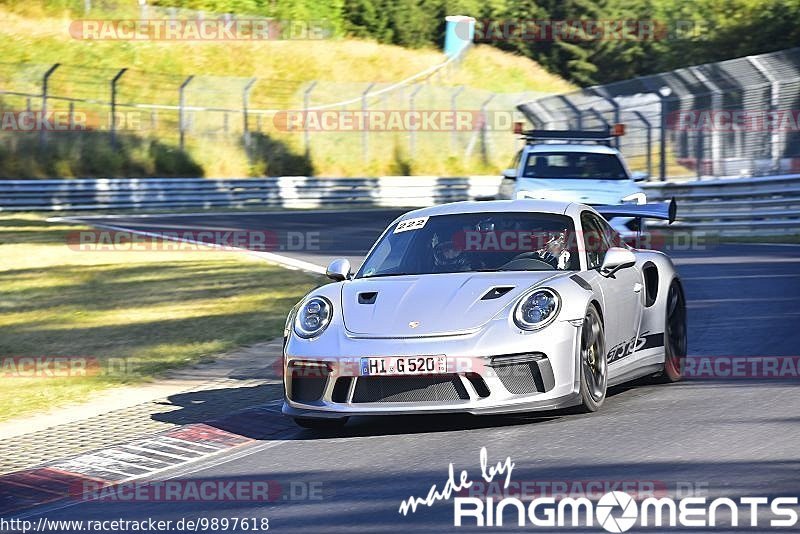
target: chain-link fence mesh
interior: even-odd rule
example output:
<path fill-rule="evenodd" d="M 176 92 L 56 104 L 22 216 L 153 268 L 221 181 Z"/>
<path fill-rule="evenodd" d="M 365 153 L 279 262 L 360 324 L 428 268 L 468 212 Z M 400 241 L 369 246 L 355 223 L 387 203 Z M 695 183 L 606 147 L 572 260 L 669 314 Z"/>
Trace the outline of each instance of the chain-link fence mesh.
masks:
<path fill-rule="evenodd" d="M 798 102 L 800 98 L 800 47 L 779 52 L 724 61 L 589 88 L 561 95 L 543 97 L 523 104 L 520 108 L 537 127 L 553 129 L 564 128 L 592 129 L 619 122 L 626 124 L 626 135 L 619 140 L 619 145 L 633 169 L 645 171 L 654 177 L 693 175 L 700 177 L 780 174 L 800 171 L 800 136 Z"/>
<path fill-rule="evenodd" d="M 4 126 L 2 134 L 12 144 L 27 136 L 44 146 L 59 136 L 80 135 L 84 129 L 97 136 L 106 134 L 110 142 L 128 135 L 169 144 L 193 154 L 203 164 L 214 159 L 216 172 L 239 174 L 244 166 L 251 175 L 308 173 L 323 168 L 328 175 L 415 174 L 445 174 L 454 168 L 468 174 L 493 173 L 507 165 L 519 144 L 512 132 L 514 123 L 525 117 L 515 107 L 520 103 L 543 95 L 539 93 L 495 93 L 447 83 L 459 66 L 455 60 L 432 68 L 413 79 L 392 83 L 303 82 L 287 80 L 200 75 L 185 76 L 128 69 L 102 69 L 56 64 L 0 63 L 0 113 L 56 112 L 78 126 L 57 133 Z M 284 153 L 293 164 L 263 167 L 264 151 Z M 296 125 L 287 128 L 287 113 L 302 117 Z M 367 116 L 365 121 L 348 123 L 347 116 Z M 238 157 L 241 161 L 226 168 L 225 163 Z M 452 117 L 464 118 L 455 124 Z"/>

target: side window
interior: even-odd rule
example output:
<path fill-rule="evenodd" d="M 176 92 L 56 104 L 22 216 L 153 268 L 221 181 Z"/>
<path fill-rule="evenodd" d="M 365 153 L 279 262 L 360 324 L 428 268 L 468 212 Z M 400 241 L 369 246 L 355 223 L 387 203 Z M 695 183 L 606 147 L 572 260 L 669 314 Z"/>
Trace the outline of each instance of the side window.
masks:
<path fill-rule="evenodd" d="M 606 252 L 611 248 L 601 220 L 590 212 L 584 212 L 581 216 L 581 223 L 583 234 L 584 244 L 586 251 L 588 269 L 599 268 L 604 260 Z"/>
<path fill-rule="evenodd" d="M 599 218 L 599 222 L 602 230 L 606 239 L 607 244 L 611 247 L 625 247 L 624 241 L 621 236 L 605 219 Z"/>

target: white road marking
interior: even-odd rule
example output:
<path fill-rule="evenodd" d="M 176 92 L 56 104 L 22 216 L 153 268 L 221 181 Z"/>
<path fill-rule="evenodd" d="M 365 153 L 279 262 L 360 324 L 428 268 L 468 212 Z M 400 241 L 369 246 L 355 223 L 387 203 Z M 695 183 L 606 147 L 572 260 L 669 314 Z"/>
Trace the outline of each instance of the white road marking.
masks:
<path fill-rule="evenodd" d="M 326 274 L 326 268 L 319 265 L 279 254 L 268 252 L 250 250 L 245 248 L 228 245 L 222 245 L 166 235 L 159 233 L 133 229 L 122 226 L 96 223 L 87 224 L 76 218 L 65 217 L 60 219 L 66 222 L 70 222 L 76 224 L 84 224 L 93 227 L 125 232 L 172 241 L 204 246 L 211 248 L 225 248 L 227 251 L 233 249 L 282 266 L 305 271 L 317 274 Z M 52 220 L 48 218 L 48 223 Z"/>
<path fill-rule="evenodd" d="M 126 444 L 125 447 L 146 452 L 157 454 L 173 458 L 184 461 L 190 461 L 198 457 L 181 456 L 173 453 L 167 452 L 162 451 L 157 449 L 152 449 L 145 446 L 147 444 Z"/>
<path fill-rule="evenodd" d="M 171 445 L 171 442 L 175 442 L 176 448 L 183 448 L 192 452 L 199 452 L 185 446 L 185 444 L 188 444 L 209 449 L 212 451 L 214 451 L 222 449 L 227 447 L 223 445 L 216 446 L 205 443 L 194 442 L 171 437 L 169 436 L 161 436 L 161 439 Z M 179 446 L 184 443 L 184 447 Z"/>

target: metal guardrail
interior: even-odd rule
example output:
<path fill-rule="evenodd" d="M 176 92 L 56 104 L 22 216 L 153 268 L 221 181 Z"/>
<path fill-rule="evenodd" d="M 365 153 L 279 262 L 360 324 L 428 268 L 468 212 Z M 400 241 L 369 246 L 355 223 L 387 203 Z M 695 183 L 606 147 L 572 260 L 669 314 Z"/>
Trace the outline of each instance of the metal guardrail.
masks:
<path fill-rule="evenodd" d="M 278 177 L 259 179 L 158 179 L 0 180 L 0 211 L 52 211 L 156 209 L 228 207 L 239 208 L 298 208 L 376 206 L 417 207 L 496 196 L 501 178 L 494 176 L 447 177 L 407 176 L 387 176 L 371 178 Z M 650 183 L 644 185 L 651 200 L 677 198 L 679 203 L 678 220 L 673 227 L 724 234 L 800 234 L 800 174 L 773 177 L 731 178 L 685 182 Z"/>
<path fill-rule="evenodd" d="M 675 197 L 679 203 L 678 221 L 674 224 L 674 228 L 706 231 L 722 235 L 781 235 L 800 234 L 800 175 L 786 175 L 773 177 L 741 178 L 726 178 L 678 183 L 654 183 L 645 185 L 649 198 L 655 200 Z"/>
<path fill-rule="evenodd" d="M 364 205 L 375 206 L 402 206 L 417 207 L 471 199 L 495 194 L 500 180 L 495 177 L 464 177 L 388 176 L 372 178 L 343 178 L 277 177 L 261 179 L 225 179 L 217 180 L 197 178 L 177 179 L 150 178 L 142 179 L 0 180 L 0 211 L 67 211 L 86 210 L 230 207 L 237 208 L 258 207 L 303 208 Z"/>

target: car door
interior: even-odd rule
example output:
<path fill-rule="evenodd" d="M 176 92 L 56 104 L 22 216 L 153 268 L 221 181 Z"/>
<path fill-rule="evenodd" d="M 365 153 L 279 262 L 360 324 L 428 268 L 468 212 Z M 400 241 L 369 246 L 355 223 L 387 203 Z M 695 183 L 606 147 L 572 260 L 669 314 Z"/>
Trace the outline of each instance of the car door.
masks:
<path fill-rule="evenodd" d="M 633 361 L 629 358 L 634 353 L 643 311 L 643 281 L 641 271 L 635 266 L 617 271 L 612 277 L 601 277 L 601 285 L 604 300 L 605 312 L 606 348 L 609 364 L 622 364 Z M 587 267 L 599 271 L 606 253 L 610 247 L 622 242 L 615 237 L 616 233 L 606 221 L 592 212 L 584 211 L 581 216 Z"/>

